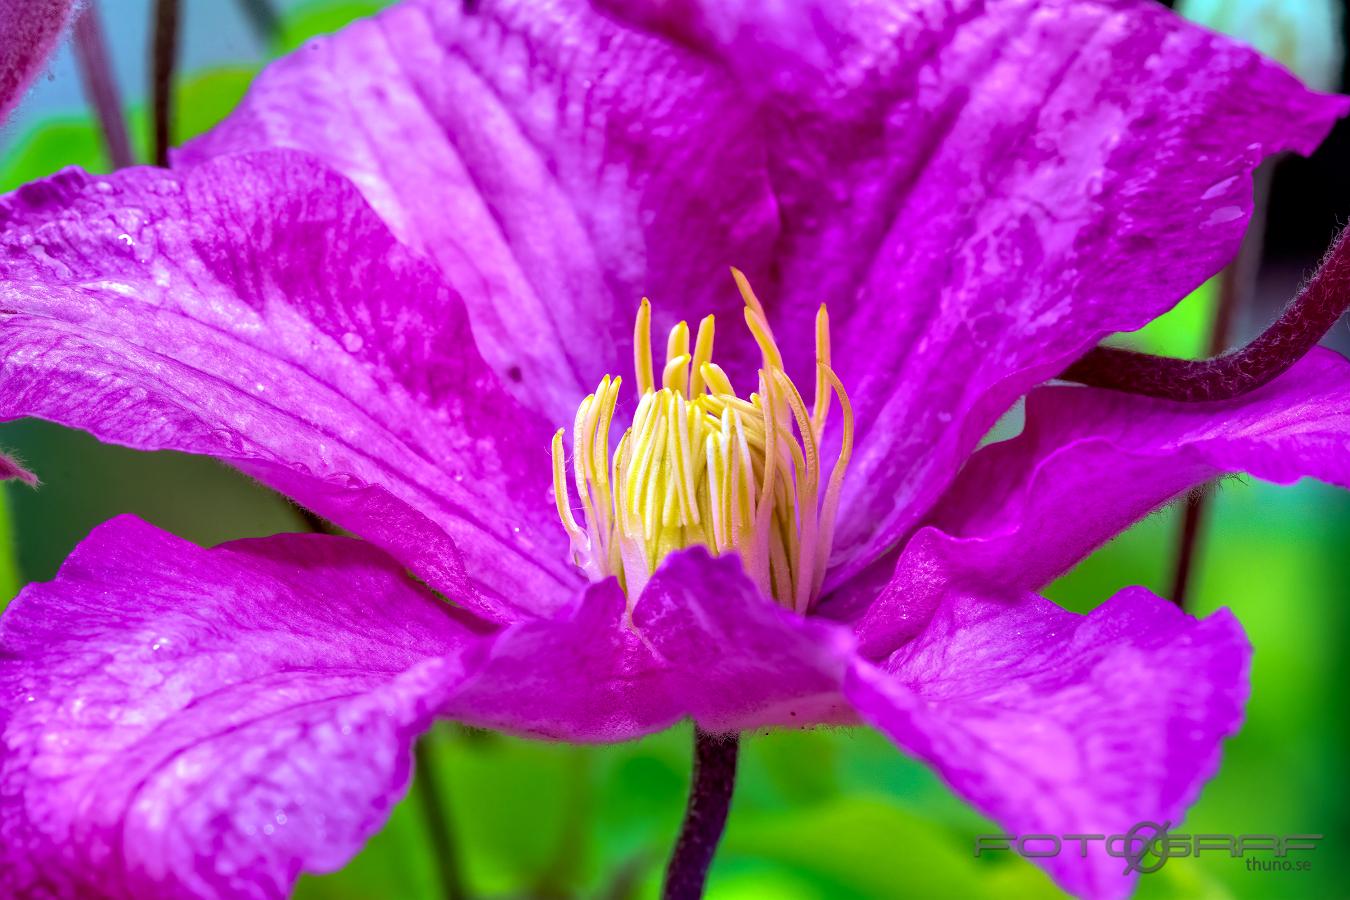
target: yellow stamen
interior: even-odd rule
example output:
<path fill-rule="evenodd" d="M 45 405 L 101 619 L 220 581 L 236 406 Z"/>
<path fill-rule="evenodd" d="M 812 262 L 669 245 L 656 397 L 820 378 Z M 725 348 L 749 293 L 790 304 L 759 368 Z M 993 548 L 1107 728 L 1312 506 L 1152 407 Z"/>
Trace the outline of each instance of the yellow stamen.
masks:
<path fill-rule="evenodd" d="M 713 363 L 708 363 L 698 368 L 703 380 L 713 396 L 719 395 L 734 396 L 735 392 L 730 380 L 721 367 Z"/>
<path fill-rule="evenodd" d="M 711 314 L 700 320 L 691 367 L 691 373 L 688 396 L 693 399 L 703 392 L 705 379 L 704 367 L 711 364 L 711 360 L 714 336 L 714 318 Z"/>
<path fill-rule="evenodd" d="M 634 339 L 635 371 L 639 398 L 654 391 L 653 365 L 651 351 L 651 311 L 648 299 L 643 297 L 635 320 Z"/>
<path fill-rule="evenodd" d="M 571 539 L 574 556 L 587 551 L 587 541 L 584 531 L 577 522 L 570 506 L 566 477 L 566 469 L 563 440 L 565 429 L 560 428 L 554 436 L 552 443 L 553 481 L 557 511 L 565 529 Z"/>
<path fill-rule="evenodd" d="M 579 524 L 570 505 L 562 429 L 555 435 L 552 446 L 554 487 L 559 517 L 572 543 L 574 560 L 596 580 L 616 575 L 633 603 L 663 558 L 679 548 L 703 544 L 714 554 L 737 553 L 750 579 L 787 608 L 807 612 L 823 584 L 843 476 L 853 449 L 852 409 L 841 383 L 830 368 L 829 320 L 823 305 L 817 314 L 815 333 L 816 369 L 814 401 L 810 410 L 787 374 L 764 308 L 739 270 L 731 270 L 745 304 L 744 318 L 763 358 L 755 394 L 738 397 L 727 374 L 712 361 L 715 329 L 713 316 L 701 319 L 691 353 L 689 325 L 681 321 L 669 332 L 659 388 L 652 368 L 650 303 L 644 298 L 638 310 L 634 330 L 634 356 L 639 402 L 611 457 L 609 443 L 621 379 L 606 377 L 580 405 L 572 427 L 572 475 L 586 521 Z M 835 394 L 839 397 L 843 420 L 841 446 L 826 480 L 825 476 L 824 426 Z"/>
<path fill-rule="evenodd" d="M 831 363 L 831 350 L 828 313 L 825 305 L 821 304 L 818 310 L 815 325 L 815 345 L 817 369 L 814 404 L 811 419 L 817 440 L 822 437 L 829 410 L 832 392 L 824 373 L 829 370 Z"/>

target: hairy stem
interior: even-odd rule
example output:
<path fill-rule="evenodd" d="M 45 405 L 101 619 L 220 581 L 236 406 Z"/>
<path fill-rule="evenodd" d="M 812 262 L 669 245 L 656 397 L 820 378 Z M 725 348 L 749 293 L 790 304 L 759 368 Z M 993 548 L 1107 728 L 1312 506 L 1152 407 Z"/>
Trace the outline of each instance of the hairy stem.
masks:
<path fill-rule="evenodd" d="M 1266 384 L 1290 368 L 1316 345 L 1350 306 L 1350 247 L 1344 231 L 1336 240 L 1314 276 L 1272 325 L 1252 342 L 1233 352 L 1205 360 L 1182 360 L 1108 347 L 1095 347 L 1058 377 L 1088 385 L 1173 400 L 1194 402 L 1227 400 L 1242 396 Z"/>
<path fill-rule="evenodd" d="M 168 152 L 172 135 L 174 76 L 177 60 L 179 33 L 179 0 L 155 0 L 154 13 L 152 73 L 152 114 L 153 132 L 152 149 L 154 164 L 164 167 L 168 165 Z"/>
<path fill-rule="evenodd" d="M 120 97 L 111 67 L 95 0 L 90 1 L 76 16 L 73 27 L 73 40 L 79 69 L 86 96 L 98 119 L 109 160 L 114 169 L 125 168 L 134 164 Z"/>
<path fill-rule="evenodd" d="M 694 762 L 690 793 L 682 828 L 667 868 L 663 900 L 696 900 L 702 896 L 707 874 L 725 826 L 734 789 L 740 736 L 711 734 L 696 727 L 694 733 Z"/>

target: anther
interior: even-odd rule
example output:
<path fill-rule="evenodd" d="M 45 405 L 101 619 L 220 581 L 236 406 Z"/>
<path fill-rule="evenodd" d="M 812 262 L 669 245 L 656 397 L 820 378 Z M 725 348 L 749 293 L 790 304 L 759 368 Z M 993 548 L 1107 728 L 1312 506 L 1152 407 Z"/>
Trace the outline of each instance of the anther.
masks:
<path fill-rule="evenodd" d="M 741 271 L 731 270 L 745 304 L 744 318 L 763 358 L 754 394 L 738 397 L 727 374 L 712 360 L 716 323 L 711 315 L 701 319 L 691 352 L 689 325 L 681 321 L 669 332 L 659 388 L 651 352 L 651 308 L 644 297 L 634 325 L 634 359 L 639 399 L 630 425 L 609 455 L 609 432 L 619 395 L 620 379 L 606 377 L 579 406 L 572 428 L 572 479 L 585 523 L 579 522 L 571 505 L 562 429 L 552 440 L 554 487 L 561 522 L 572 543 L 574 561 L 594 579 L 617 576 L 633 603 L 665 555 L 685 547 L 702 544 L 715 554 L 737 553 L 750 579 L 786 607 L 805 613 L 820 591 L 828 559 L 843 476 L 853 449 L 852 408 L 831 364 L 828 315 L 823 305 L 817 314 L 815 391 L 811 410 L 787 374 L 766 313 Z M 836 394 L 844 416 L 839 452 L 826 478 L 823 447 L 826 419 Z"/>

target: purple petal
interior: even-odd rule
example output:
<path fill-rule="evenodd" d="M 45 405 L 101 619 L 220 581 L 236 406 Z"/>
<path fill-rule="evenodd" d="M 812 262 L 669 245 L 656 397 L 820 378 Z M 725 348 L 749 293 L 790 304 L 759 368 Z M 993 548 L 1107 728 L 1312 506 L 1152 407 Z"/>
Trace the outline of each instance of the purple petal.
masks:
<path fill-rule="evenodd" d="M 331 871 L 341 866 L 381 824 L 409 782 L 412 741 L 462 673 L 457 657 L 482 639 L 468 621 L 407 578 L 400 566 L 367 544 L 325 536 L 280 536 L 203 550 L 127 516 L 103 525 L 73 552 L 55 581 L 26 587 L 0 621 L 0 722 L 0 891 L 7 895 L 190 896 L 284 896 L 302 871 Z"/>
<path fill-rule="evenodd" d="M 1307 475 L 1350 488 L 1350 362 L 1332 351 L 1319 349 L 1272 383 L 1244 397 L 1220 403 L 1178 403 L 1108 391 L 1074 387 L 1043 388 L 1029 395 L 1026 428 L 1017 438 L 991 445 L 975 455 L 937 506 L 930 523 L 905 546 L 891 578 L 858 626 L 865 653 L 874 656 L 886 653 L 924 621 L 951 570 L 1014 589 L 1038 589 L 1072 567 L 1101 544 L 1179 494 L 1227 473 L 1242 472 L 1285 485 Z"/>
<path fill-rule="evenodd" d="M 4 120 L 22 96 L 55 47 L 73 4 L 72 0 L 0 0 L 0 123 Z"/>
<path fill-rule="evenodd" d="M 770 174 L 782 215 L 777 282 L 763 286 L 788 351 L 807 347 L 816 304 L 828 301 L 836 333 L 835 366 L 854 399 L 859 427 L 836 540 L 837 584 L 914 526 L 991 424 L 1019 394 L 1055 373 L 1109 332 L 1140 328 L 1222 267 L 1235 253 L 1252 207 L 1251 171 L 1263 157 L 1285 150 L 1310 151 L 1347 107 L 1347 99 L 1311 94 L 1283 69 L 1226 38 L 1189 24 L 1150 0 L 992 0 L 986 2 L 730 3 L 605 0 L 605 5 L 726 63 L 761 105 Z"/>
<path fill-rule="evenodd" d="M 1236 620 L 1225 609 L 1199 622 L 1141 588 L 1130 588 L 1086 616 L 1070 613 L 1037 596 L 1014 600 L 950 589 L 927 629 L 878 668 L 862 662 L 854 668 L 844 690 L 863 716 L 904 748 L 932 763 L 957 792 L 991 816 L 1008 834 L 1124 834 L 1141 821 L 1176 824 L 1218 764 L 1220 741 L 1240 726 L 1250 648 Z M 1123 875 L 1124 861 L 1107 855 L 1097 840 L 1083 859 L 1079 844 L 1066 842 L 1059 856 L 1041 861 L 1064 889 L 1081 897 L 1120 897 L 1128 893 L 1133 879 Z"/>
<path fill-rule="evenodd" d="M 770 726 L 857 722 L 840 695 L 841 680 L 853 653 L 853 640 L 845 628 L 796 616 L 760 595 L 735 557 L 712 558 L 700 547 L 669 556 L 638 598 L 629 621 L 625 598 L 614 579 L 592 586 L 573 604 L 550 619 L 512 625 L 497 637 L 487 660 L 441 712 L 477 725 L 528 735 L 589 742 L 622 740 L 663 729 L 688 716 L 713 732 Z"/>
<path fill-rule="evenodd" d="M 434 256 L 469 305 L 480 347 L 499 372 L 516 372 L 515 389 L 559 423 L 570 422 L 578 401 L 607 373 L 628 374 L 634 312 L 646 293 L 664 324 L 721 310 L 739 319 L 740 305 L 727 266 L 763 269 L 778 222 L 752 108 L 720 67 L 672 49 L 662 40 L 621 26 L 577 0 L 543 4 L 518 0 L 480 4 L 472 13 L 462 3 L 431 1 L 406 3 L 321 40 L 267 68 L 230 120 L 178 152 L 175 165 L 194 164 L 213 156 L 274 145 L 311 151 L 353 179 L 400 238 Z"/>
<path fill-rule="evenodd" d="M 566 542 L 552 505 L 548 425 L 511 400 L 476 353 L 463 305 L 434 267 L 402 248 L 347 181 L 297 153 L 276 152 L 217 161 L 182 174 L 139 168 L 100 178 L 72 170 L 27 186 L 0 203 L 0 420 L 33 415 L 89 431 L 102 440 L 142 449 L 172 449 L 220 457 L 388 550 L 447 595 L 501 618 L 520 618 L 524 609 L 547 609 L 568 597 L 579 578 L 566 560 Z"/>

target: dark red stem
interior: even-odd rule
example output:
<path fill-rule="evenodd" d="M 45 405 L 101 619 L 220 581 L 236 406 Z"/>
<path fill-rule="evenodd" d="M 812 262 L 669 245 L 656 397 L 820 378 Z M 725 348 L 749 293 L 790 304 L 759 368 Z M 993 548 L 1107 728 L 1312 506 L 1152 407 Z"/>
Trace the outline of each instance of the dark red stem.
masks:
<path fill-rule="evenodd" d="M 1068 368 L 1059 378 L 1088 385 L 1167 399 L 1192 402 L 1225 400 L 1239 397 L 1272 381 L 1308 353 L 1350 307 L 1350 249 L 1344 232 L 1335 241 L 1315 275 L 1269 328 L 1253 341 L 1236 351 L 1205 360 L 1182 360 L 1108 347 L 1096 347 Z"/>
<path fill-rule="evenodd" d="M 734 787 L 740 737 L 736 734 L 718 735 L 695 728 L 693 776 L 684 822 L 667 869 L 663 895 L 664 900 L 697 900 L 702 897 L 707 875 L 727 820 Z"/>
<path fill-rule="evenodd" d="M 169 148 L 172 137 L 174 74 L 177 60 L 179 33 L 179 0 L 155 0 L 154 14 L 152 73 L 152 109 L 153 131 L 152 150 L 154 163 L 159 166 L 167 166 Z"/>

